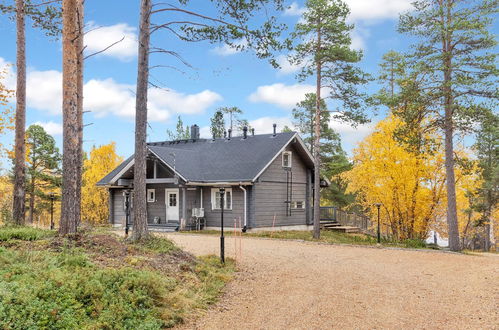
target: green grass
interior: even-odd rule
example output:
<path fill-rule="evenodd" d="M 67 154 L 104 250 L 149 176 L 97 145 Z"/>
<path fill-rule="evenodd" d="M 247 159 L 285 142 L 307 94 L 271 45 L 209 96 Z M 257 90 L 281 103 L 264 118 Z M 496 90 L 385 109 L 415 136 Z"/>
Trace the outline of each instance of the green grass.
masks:
<path fill-rule="evenodd" d="M 311 241 L 315 241 L 333 244 L 371 245 L 377 245 L 377 238 L 368 235 L 362 234 L 343 233 L 334 231 L 321 231 L 321 235 L 319 240 L 314 239 L 311 231 L 277 231 L 273 232 L 263 231 L 262 232 L 244 233 L 243 236 L 250 237 L 257 237 L 281 239 L 287 239 Z M 402 241 L 393 241 L 382 238 L 381 241 L 381 245 L 386 246 L 412 248 L 427 248 L 427 245 L 424 241 L 415 239 Z M 221 232 L 218 231 L 210 230 L 195 231 L 194 233 L 217 235 Z M 233 230 L 228 230 L 224 233 L 229 236 L 233 235 Z"/>
<path fill-rule="evenodd" d="M 168 254 L 180 250 L 174 243 L 169 240 L 155 236 L 151 235 L 149 239 L 136 243 L 132 244 L 143 251 L 159 253 Z"/>
<path fill-rule="evenodd" d="M 236 266 L 230 259 L 223 267 L 215 256 L 196 258 L 182 251 L 166 239 L 157 238 L 141 243 L 129 244 L 114 236 L 99 233 L 98 240 L 92 241 L 92 234 L 79 243 L 54 238 L 45 231 L 17 228 L 17 232 L 30 233 L 38 232 L 38 235 L 13 234 L 12 229 L 0 228 L 0 236 L 6 238 L 0 244 L 0 329 L 36 329 L 40 328 L 77 329 L 158 329 L 175 326 L 190 315 L 216 301 L 225 285 L 231 278 Z M 5 241 L 18 239 L 47 241 L 44 247 L 37 250 L 35 246 L 17 244 L 14 249 Z M 94 245 L 108 241 L 126 251 L 125 255 L 105 253 L 116 253 Z M 112 263 L 102 265 L 102 260 L 122 257 L 124 261 L 118 266 Z M 149 262 L 136 264 L 125 261 L 138 258 Z"/>
<path fill-rule="evenodd" d="M 29 241 L 33 241 L 42 239 L 50 237 L 54 235 L 53 231 L 34 228 L 33 227 L 13 226 L 5 226 L 0 228 L 0 241 L 18 240 Z"/>

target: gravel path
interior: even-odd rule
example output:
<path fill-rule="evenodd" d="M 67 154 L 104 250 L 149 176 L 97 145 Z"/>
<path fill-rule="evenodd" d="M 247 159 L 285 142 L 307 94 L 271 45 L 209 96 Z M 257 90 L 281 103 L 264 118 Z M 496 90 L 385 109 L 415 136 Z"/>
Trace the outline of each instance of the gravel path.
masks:
<path fill-rule="evenodd" d="M 474 256 L 445 253 L 410 251 L 320 244 L 308 242 L 245 238 L 242 241 L 242 260 L 239 273 L 234 281 L 229 284 L 224 298 L 203 316 L 184 325 L 185 329 L 400 329 L 499 329 L 499 256 Z M 207 235 L 167 234 L 168 237 L 187 250 L 197 255 L 218 254 L 219 238 Z M 234 240 L 226 237 L 226 254 L 234 256 Z"/>

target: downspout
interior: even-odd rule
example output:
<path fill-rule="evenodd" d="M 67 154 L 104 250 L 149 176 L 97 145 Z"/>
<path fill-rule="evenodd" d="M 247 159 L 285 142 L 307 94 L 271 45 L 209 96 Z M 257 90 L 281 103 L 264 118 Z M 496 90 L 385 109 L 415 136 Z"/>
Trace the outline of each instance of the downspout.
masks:
<path fill-rule="evenodd" d="M 203 208 L 203 189 L 201 186 L 200 191 L 200 208 Z"/>
<path fill-rule="evenodd" d="M 244 193 L 244 225 L 242 229 L 242 232 L 246 232 L 247 228 L 247 191 L 243 186 L 239 186 L 239 187 Z"/>

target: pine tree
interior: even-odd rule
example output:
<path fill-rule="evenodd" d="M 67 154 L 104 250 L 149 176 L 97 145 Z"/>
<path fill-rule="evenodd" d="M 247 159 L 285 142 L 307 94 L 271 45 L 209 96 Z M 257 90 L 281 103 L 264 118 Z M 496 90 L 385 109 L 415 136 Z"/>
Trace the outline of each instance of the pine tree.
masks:
<path fill-rule="evenodd" d="M 321 176 L 326 177 L 331 180 L 332 186 L 322 189 L 322 199 L 334 204 L 336 206 L 343 207 L 353 202 L 353 195 L 345 193 L 347 184 L 338 176 L 343 172 L 349 170 L 351 166 L 341 146 L 340 136 L 330 126 L 330 119 L 331 115 L 327 108 L 326 102 L 322 98 L 321 103 L 322 118 L 321 116 L 321 137 L 320 146 L 321 150 L 320 159 L 322 165 L 321 172 Z M 293 124 L 302 136 L 305 143 L 313 155 L 314 151 L 314 128 L 316 109 L 316 97 L 315 93 L 307 93 L 304 100 L 298 103 L 296 108 L 292 109 Z"/>
<path fill-rule="evenodd" d="M 239 108 L 234 106 L 232 107 L 222 107 L 217 110 L 221 111 L 223 114 L 227 114 L 229 117 L 229 123 L 228 128 L 232 131 L 234 131 L 234 122 L 236 122 L 237 124 L 238 119 L 238 115 L 242 114 L 244 112 Z"/>
<path fill-rule="evenodd" d="M 40 125 L 32 125 L 26 130 L 27 158 L 27 192 L 29 195 L 29 223 L 33 223 L 36 210 L 35 200 L 37 197 L 43 200 L 48 200 L 48 196 L 45 194 L 45 190 L 60 187 L 61 179 L 60 174 L 60 164 L 61 158 L 59 150 L 56 146 L 54 138 L 50 135 Z"/>
<path fill-rule="evenodd" d="M 304 40 L 294 47 L 294 54 L 290 58 L 290 63 L 302 65 L 303 68 L 298 76 L 301 81 L 312 75 L 316 80 L 316 92 L 314 134 L 314 157 L 315 161 L 314 182 L 314 229 L 313 234 L 314 238 L 320 238 L 320 186 L 321 152 L 320 148 L 321 132 L 321 118 L 324 114 L 321 105 L 322 100 L 321 91 L 326 87 L 330 90 L 329 97 L 342 105 L 335 110 L 334 118 L 356 123 L 368 121 L 363 111 L 363 102 L 366 98 L 358 89 L 359 85 L 367 84 L 367 75 L 354 65 L 362 59 L 362 53 L 351 49 L 351 39 L 350 34 L 354 25 L 347 24 L 346 20 L 349 14 L 349 7 L 340 0 L 307 0 L 306 9 L 302 21 L 297 24 L 292 35 L 293 40 Z"/>
<path fill-rule="evenodd" d="M 25 218 L 25 181 L 26 169 L 23 161 L 26 149 L 25 144 L 26 101 L 26 50 L 25 21 L 27 16 L 32 19 L 34 27 L 39 27 L 45 30 L 46 35 L 53 36 L 59 34 L 60 30 L 59 26 L 60 10 L 49 3 L 34 4 L 29 0 L 15 0 L 15 5 L 9 5 L 4 3 L 0 4 L 0 12 L 7 14 L 15 14 L 16 28 L 16 45 L 17 43 L 16 64 L 17 72 L 15 130 L 15 149 L 16 159 L 14 168 L 13 219 L 16 224 L 24 224 Z"/>
<path fill-rule="evenodd" d="M 221 110 L 217 110 L 211 119 L 211 123 L 210 128 L 211 133 L 214 138 L 222 138 L 224 133 L 225 127 L 225 123 L 223 113 Z"/>
<path fill-rule="evenodd" d="M 498 98 L 497 81 L 496 54 L 493 50 L 497 43 L 493 34 L 489 32 L 492 22 L 492 15 L 497 12 L 498 4 L 497 0 L 421 0 L 413 2 L 414 10 L 401 16 L 399 24 L 399 31 L 416 37 L 419 41 L 413 46 L 414 51 L 409 56 L 412 73 L 424 94 L 427 106 L 419 108 L 418 116 L 427 118 L 433 125 L 438 127 L 444 132 L 445 144 L 447 204 L 447 220 L 449 235 L 449 248 L 455 252 L 461 250 L 460 243 L 457 216 L 454 147 L 453 137 L 457 131 L 469 131 L 473 126 L 472 121 L 487 107 L 482 104 L 486 98 Z"/>
<path fill-rule="evenodd" d="M 481 222 L 486 225 L 487 237 L 487 251 L 492 245 L 495 249 L 495 226 L 497 226 L 493 217 L 494 209 L 496 209 L 499 198 L 499 147 L 498 143 L 499 139 L 499 116 L 491 111 L 485 112 L 480 121 L 480 127 L 477 136 L 475 146 L 477 153 L 479 165 L 482 171 L 483 184 L 479 190 L 478 196 L 478 201 L 475 203 L 478 210 L 482 215 Z"/>
<path fill-rule="evenodd" d="M 184 129 L 184 125 L 180 115 L 178 117 L 175 131 L 167 130 L 167 134 L 169 139 L 172 140 L 182 140 L 189 139 L 190 137 L 190 130 L 188 124 Z"/>

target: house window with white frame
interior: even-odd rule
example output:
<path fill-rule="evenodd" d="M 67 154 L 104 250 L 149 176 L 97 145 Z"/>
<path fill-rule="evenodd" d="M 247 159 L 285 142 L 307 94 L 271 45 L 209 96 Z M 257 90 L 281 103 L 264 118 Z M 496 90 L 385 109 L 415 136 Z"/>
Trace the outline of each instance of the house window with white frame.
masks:
<path fill-rule="evenodd" d="M 220 210 L 221 208 L 221 198 L 220 189 L 218 188 L 212 188 L 211 193 L 212 209 L 215 210 Z M 232 188 L 225 188 L 224 203 L 224 209 L 227 210 L 232 210 Z"/>
<path fill-rule="evenodd" d="M 155 196 L 155 189 L 147 189 L 147 202 L 154 202 L 156 201 Z"/>
<path fill-rule="evenodd" d="M 286 151 L 282 153 L 282 167 L 287 168 L 291 168 L 292 164 L 292 152 L 290 151 Z"/>
<path fill-rule="evenodd" d="M 303 201 L 293 201 L 291 204 L 291 208 L 294 209 L 305 209 L 305 202 Z"/>

